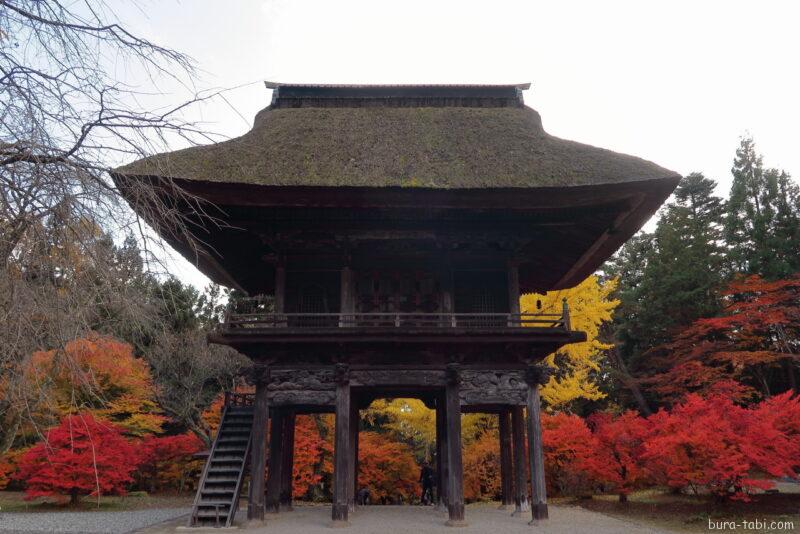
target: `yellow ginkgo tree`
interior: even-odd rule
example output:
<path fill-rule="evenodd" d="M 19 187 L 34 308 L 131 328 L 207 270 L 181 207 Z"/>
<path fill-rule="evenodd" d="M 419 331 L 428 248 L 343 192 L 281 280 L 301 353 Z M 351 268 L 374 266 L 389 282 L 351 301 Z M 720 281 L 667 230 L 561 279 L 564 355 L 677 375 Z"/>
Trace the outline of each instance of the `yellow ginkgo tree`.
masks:
<path fill-rule="evenodd" d="M 604 397 L 593 375 L 600 370 L 599 363 L 605 350 L 611 349 L 612 345 L 602 342 L 599 338 L 599 332 L 602 325 L 612 319 L 614 309 L 619 305 L 619 301 L 610 297 L 617 285 L 617 279 L 601 282 L 597 275 L 591 275 L 574 288 L 552 291 L 545 294 L 528 294 L 521 297 L 521 312 L 526 313 L 562 313 L 562 300 L 566 298 L 569 308 L 572 329 L 585 332 L 588 341 L 564 346 L 555 353 L 548 355 L 545 360 L 550 365 L 558 368 L 558 372 L 542 390 L 542 398 L 549 407 L 557 409 L 567 408 L 569 404 L 578 399 L 597 400 Z"/>

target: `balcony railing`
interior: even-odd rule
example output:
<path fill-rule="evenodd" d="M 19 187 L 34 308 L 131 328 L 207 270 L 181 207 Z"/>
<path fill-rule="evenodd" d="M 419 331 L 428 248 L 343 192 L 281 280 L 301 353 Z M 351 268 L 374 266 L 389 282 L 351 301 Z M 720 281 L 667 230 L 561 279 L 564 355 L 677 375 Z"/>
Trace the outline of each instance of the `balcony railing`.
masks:
<path fill-rule="evenodd" d="M 561 314 L 541 313 L 275 313 L 259 310 L 260 306 L 257 301 L 253 303 L 239 301 L 235 308 L 229 309 L 223 328 L 228 331 L 251 329 L 293 329 L 346 328 L 383 329 L 391 328 L 408 329 L 477 328 L 522 328 L 527 327 L 570 330 L 569 311 L 565 302 Z"/>

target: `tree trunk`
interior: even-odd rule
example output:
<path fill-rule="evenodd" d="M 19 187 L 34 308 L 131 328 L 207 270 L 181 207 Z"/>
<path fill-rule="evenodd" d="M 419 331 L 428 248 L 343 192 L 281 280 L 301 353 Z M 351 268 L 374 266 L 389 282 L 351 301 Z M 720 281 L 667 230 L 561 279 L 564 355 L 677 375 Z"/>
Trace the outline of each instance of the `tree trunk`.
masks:
<path fill-rule="evenodd" d="M 630 390 L 637 404 L 642 415 L 649 416 L 653 413 L 645 399 L 637 380 L 629 374 L 625 363 L 619 354 L 617 348 L 613 347 L 609 352 L 612 361 L 616 369 L 618 378 L 623 385 Z"/>

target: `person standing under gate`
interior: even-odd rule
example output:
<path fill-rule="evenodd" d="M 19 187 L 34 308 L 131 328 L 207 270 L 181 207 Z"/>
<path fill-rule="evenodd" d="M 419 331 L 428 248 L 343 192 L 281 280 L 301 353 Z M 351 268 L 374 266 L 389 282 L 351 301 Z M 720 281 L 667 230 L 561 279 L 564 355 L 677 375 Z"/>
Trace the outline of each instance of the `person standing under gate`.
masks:
<path fill-rule="evenodd" d="M 428 462 L 426 460 L 421 467 L 420 477 L 419 481 L 422 487 L 421 498 L 421 504 L 428 505 L 433 503 L 433 495 L 434 473 Z"/>

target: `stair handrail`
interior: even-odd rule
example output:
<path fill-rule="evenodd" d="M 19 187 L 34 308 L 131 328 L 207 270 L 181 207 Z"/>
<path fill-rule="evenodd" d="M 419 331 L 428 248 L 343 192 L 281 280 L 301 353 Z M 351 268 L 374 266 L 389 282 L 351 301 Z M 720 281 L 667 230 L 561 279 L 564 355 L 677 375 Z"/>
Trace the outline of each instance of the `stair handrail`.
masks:
<path fill-rule="evenodd" d="M 239 503 L 242 484 L 248 467 L 252 437 L 252 432 L 250 432 L 248 436 L 247 446 L 246 447 L 242 464 L 242 468 L 239 474 L 227 520 L 226 521 L 226 527 L 230 527 L 238 510 Z"/>
<path fill-rule="evenodd" d="M 214 440 L 199 481 L 195 498 L 193 502 L 192 511 L 189 522 L 189 527 L 194 527 L 196 524 L 199 502 L 201 499 L 202 492 L 218 442 L 219 441 L 223 425 L 228 409 L 227 403 L 223 406 L 223 410 L 218 429 Z"/>

